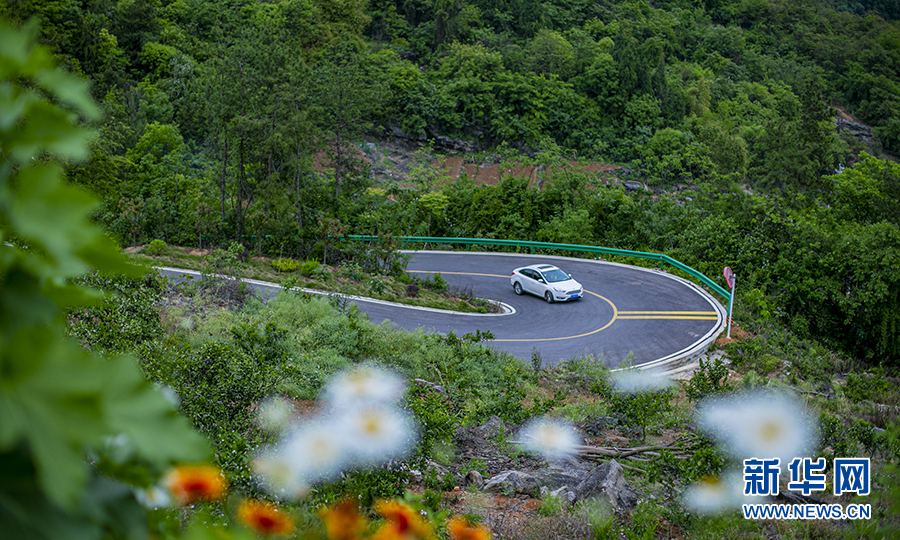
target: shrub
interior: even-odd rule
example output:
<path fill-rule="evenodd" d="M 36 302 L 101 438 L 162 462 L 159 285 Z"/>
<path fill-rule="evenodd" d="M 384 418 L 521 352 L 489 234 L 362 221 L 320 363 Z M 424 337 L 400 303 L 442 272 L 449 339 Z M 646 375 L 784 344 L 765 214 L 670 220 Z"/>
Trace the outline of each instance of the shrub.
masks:
<path fill-rule="evenodd" d="M 279 258 L 271 262 L 272 268 L 279 272 L 293 272 L 300 268 L 300 263 L 292 259 L 286 258 Z"/>
<path fill-rule="evenodd" d="M 726 365 L 718 357 L 713 362 L 702 359 L 699 362 L 699 367 L 688 383 L 685 389 L 687 397 L 695 402 L 711 394 L 731 392 L 732 388 L 727 381 L 729 373 Z"/>
<path fill-rule="evenodd" d="M 227 250 L 217 249 L 208 255 L 207 260 L 209 264 L 207 270 L 211 273 L 237 277 L 242 274 L 242 265 L 238 257 L 232 249 Z"/>
<path fill-rule="evenodd" d="M 452 441 L 454 430 L 461 422 L 461 412 L 459 406 L 445 394 L 423 385 L 414 385 L 409 389 L 406 399 L 406 408 L 414 414 L 421 429 L 420 440 L 416 450 L 418 456 L 431 459 L 434 450 L 449 445 Z"/>
<path fill-rule="evenodd" d="M 562 502 L 558 497 L 547 495 L 538 509 L 539 516 L 550 517 L 559 515 L 562 511 Z"/>
<path fill-rule="evenodd" d="M 240 243 L 235 241 L 231 241 L 227 249 L 228 253 L 237 259 L 242 261 L 248 259 L 248 253 L 246 248 Z"/>
<path fill-rule="evenodd" d="M 406 293 L 408 297 L 414 298 L 418 296 L 419 291 L 419 287 L 416 285 L 411 283 L 407 285 L 406 289 Z"/>
<path fill-rule="evenodd" d="M 313 273 L 313 272 L 317 270 L 319 266 L 318 262 L 314 260 L 308 260 L 300 266 L 300 273 L 306 277 L 310 277 Z"/>
<path fill-rule="evenodd" d="M 162 279 L 156 274 L 150 274 L 142 278 L 131 278 L 93 273 L 76 280 L 78 285 L 98 288 L 108 293 L 101 303 L 70 311 L 68 315 L 68 333 L 79 340 L 86 349 L 115 354 L 129 351 L 138 345 L 158 339 L 163 333 L 162 321 L 156 308 L 162 286 Z"/>
<path fill-rule="evenodd" d="M 848 373 L 844 393 L 848 399 L 856 403 L 864 401 L 884 402 L 886 395 L 890 393 L 891 384 L 877 373 L 873 374 L 866 373 L 862 374 Z"/>
<path fill-rule="evenodd" d="M 431 288 L 438 292 L 445 291 L 449 285 L 447 281 L 443 279 L 440 273 L 435 273 L 433 279 L 431 283 Z"/>
<path fill-rule="evenodd" d="M 379 276 L 373 276 L 366 284 L 368 288 L 370 293 L 379 295 L 384 293 L 390 285 L 390 280 L 386 278 Z"/>
<path fill-rule="evenodd" d="M 163 240 L 155 239 L 146 246 L 143 251 L 147 254 L 153 256 L 159 256 L 165 254 L 167 249 L 167 245 Z"/>
<path fill-rule="evenodd" d="M 362 267 L 357 262 L 350 262 L 338 269 L 338 276 L 356 281 L 362 281 L 365 277 L 365 273 Z"/>

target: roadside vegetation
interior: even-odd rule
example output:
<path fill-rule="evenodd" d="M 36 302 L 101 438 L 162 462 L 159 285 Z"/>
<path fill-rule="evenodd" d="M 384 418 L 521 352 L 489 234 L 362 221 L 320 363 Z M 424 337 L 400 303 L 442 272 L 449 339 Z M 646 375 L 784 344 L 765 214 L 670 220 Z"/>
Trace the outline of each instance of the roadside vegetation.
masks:
<path fill-rule="evenodd" d="M 310 289 L 334 295 L 367 297 L 410 305 L 472 313 L 499 313 L 503 311 L 498 300 L 479 298 L 471 288 L 450 285 L 439 273 L 416 277 L 404 272 L 406 255 L 393 251 L 388 252 L 389 262 L 385 264 L 379 261 L 368 246 L 352 246 L 346 251 L 335 250 L 332 256 L 333 265 L 319 264 L 316 260 L 298 261 L 287 258 L 251 258 L 241 244 L 233 243 L 226 249 L 209 250 L 205 251 L 166 246 L 163 241 L 158 241 L 154 248 L 153 243 L 132 254 L 131 258 L 138 263 L 160 267 L 173 267 L 198 271 L 203 279 L 222 277 L 238 281 L 247 278 L 274 283 L 288 289 Z"/>

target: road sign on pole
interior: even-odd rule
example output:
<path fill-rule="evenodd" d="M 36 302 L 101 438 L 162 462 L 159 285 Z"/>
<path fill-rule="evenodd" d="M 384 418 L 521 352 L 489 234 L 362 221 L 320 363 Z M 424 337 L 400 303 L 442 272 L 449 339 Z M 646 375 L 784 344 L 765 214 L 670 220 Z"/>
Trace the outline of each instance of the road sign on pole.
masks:
<path fill-rule="evenodd" d="M 731 325 L 732 321 L 733 307 L 735 287 L 735 281 L 736 277 L 730 267 L 726 266 L 723 271 L 723 274 L 726 281 L 731 290 L 731 294 L 729 300 L 727 330 L 726 338 L 730 338 Z"/>

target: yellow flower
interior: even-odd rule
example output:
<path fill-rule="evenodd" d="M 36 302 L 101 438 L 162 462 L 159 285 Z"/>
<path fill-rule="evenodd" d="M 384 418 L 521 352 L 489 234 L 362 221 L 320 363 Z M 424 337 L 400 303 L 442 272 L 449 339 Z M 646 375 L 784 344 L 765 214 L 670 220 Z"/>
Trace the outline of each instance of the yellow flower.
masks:
<path fill-rule="evenodd" d="M 179 466 L 169 471 L 165 478 L 165 485 L 172 493 L 179 504 L 186 505 L 203 500 L 208 501 L 217 500 L 224 496 L 227 488 L 227 484 L 219 469 L 213 466 L 205 465 L 196 465 L 194 466 Z"/>
<path fill-rule="evenodd" d="M 414 509 L 405 504 L 395 501 L 382 500 L 375 503 L 373 508 L 377 513 L 386 518 L 387 522 L 380 528 L 372 538 L 374 540 L 429 540 L 434 538 L 428 521 L 423 519 L 421 515 Z"/>
<path fill-rule="evenodd" d="M 326 534 L 330 540 L 355 540 L 360 538 L 360 534 L 366 527 L 366 521 L 359 513 L 356 501 L 347 499 L 329 508 L 325 507 L 319 509 L 319 514 L 326 526 Z"/>
<path fill-rule="evenodd" d="M 242 522 L 252 529 L 260 536 L 276 535 L 281 536 L 288 536 L 294 532 L 294 520 L 275 505 L 263 501 L 246 500 L 238 507 L 238 515 Z"/>
<path fill-rule="evenodd" d="M 485 525 L 471 525 L 465 518 L 459 517 L 454 517 L 448 521 L 447 525 L 451 540 L 490 540 L 491 536 L 490 530 Z"/>

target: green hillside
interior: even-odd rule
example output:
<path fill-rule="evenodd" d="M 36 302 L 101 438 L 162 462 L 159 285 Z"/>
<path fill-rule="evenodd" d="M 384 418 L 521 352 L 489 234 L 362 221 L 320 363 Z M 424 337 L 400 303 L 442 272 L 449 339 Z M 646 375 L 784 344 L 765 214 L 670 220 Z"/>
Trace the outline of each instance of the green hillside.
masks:
<path fill-rule="evenodd" d="M 508 539 L 639 538 L 894 538 L 900 514 L 900 397 L 900 167 L 891 156 L 900 153 L 900 32 L 896 2 L 890 0 L 647 2 L 389 2 L 317 1 L 0 0 L 0 532 L 18 540 L 214 540 L 277 536 L 337 540 L 483 539 Z M 579 355 L 544 370 L 539 349 L 525 362 L 480 344 L 490 334 L 428 335 L 370 323 L 346 298 L 316 299 L 291 289 L 265 305 L 236 282 L 209 279 L 178 286 L 128 262 L 118 248 L 136 248 L 153 261 L 174 260 L 237 277 L 264 271 L 290 287 L 318 280 L 410 296 L 447 288 L 444 279 L 410 283 L 393 237 L 400 235 L 500 238 L 597 245 L 667 254 L 717 279 L 726 264 L 739 275 L 734 339 L 718 342 L 688 381 L 609 373 L 592 355 Z M 741 516 L 742 460 L 782 458 L 781 479 L 808 480 L 824 468 L 792 458 L 825 459 L 828 479 L 809 493 L 792 486 L 775 501 L 817 509 L 869 505 L 869 519 L 751 519 Z M 871 470 L 866 489 L 839 482 L 837 458 L 863 458 Z M 443 162 L 497 171 L 496 182 L 444 176 Z M 575 454 L 585 457 L 585 470 L 567 469 L 562 491 L 542 493 Z M 489 483 L 509 471 L 546 476 L 532 481 Z M 347 234 L 380 234 L 373 246 L 345 240 Z M 193 259 L 175 245 L 210 249 Z"/>

